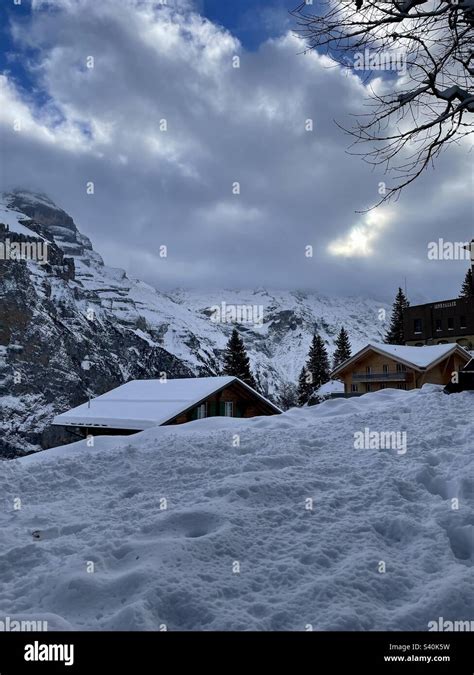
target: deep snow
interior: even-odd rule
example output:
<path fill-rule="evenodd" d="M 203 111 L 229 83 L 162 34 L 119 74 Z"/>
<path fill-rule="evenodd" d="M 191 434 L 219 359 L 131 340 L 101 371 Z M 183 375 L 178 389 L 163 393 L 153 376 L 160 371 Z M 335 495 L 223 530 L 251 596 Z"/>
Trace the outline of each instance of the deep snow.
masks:
<path fill-rule="evenodd" d="M 474 495 L 473 459 L 473 393 L 446 396 L 440 387 L 428 385 L 412 392 L 389 389 L 355 399 L 340 399 L 277 416 L 247 420 L 212 418 L 176 427 L 159 427 L 128 438 L 98 438 L 91 449 L 82 442 L 0 464 L 0 491 L 3 507 L 0 513 L 0 610 L 5 616 L 48 620 L 50 628 L 155 630 L 165 625 L 170 630 L 306 630 L 310 624 L 314 630 L 427 630 L 427 624 L 441 616 L 448 620 L 474 619 L 473 553 Z M 408 451 L 403 455 L 391 450 L 354 450 L 354 432 L 366 429 L 377 431 L 407 431 Z M 95 573 L 87 573 L 87 560 L 95 562 Z M 386 573 L 379 573 L 379 562 L 385 561 Z M 13 509 L 16 499 L 21 498 L 21 510 Z M 459 499 L 459 509 L 453 509 L 453 498 Z"/>

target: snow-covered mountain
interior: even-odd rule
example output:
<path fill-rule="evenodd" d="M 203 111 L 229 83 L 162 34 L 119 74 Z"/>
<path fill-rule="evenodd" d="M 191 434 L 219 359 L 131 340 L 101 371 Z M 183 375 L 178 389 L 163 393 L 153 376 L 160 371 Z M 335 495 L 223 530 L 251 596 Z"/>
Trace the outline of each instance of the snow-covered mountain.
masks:
<path fill-rule="evenodd" d="M 314 293 L 299 291 L 275 291 L 258 289 L 253 291 L 249 290 L 193 291 L 176 291 L 172 293 L 173 300 L 192 312 L 198 318 L 203 319 L 212 332 L 210 336 L 205 333 L 205 338 L 220 349 L 224 348 L 233 327 L 232 323 L 214 323 L 208 319 L 214 317 L 212 308 L 224 305 L 232 316 L 232 308 L 255 308 L 254 315 L 258 317 L 260 311 L 263 318 L 262 323 L 240 323 L 239 328 L 249 354 L 252 368 L 263 391 L 271 397 L 278 398 L 278 390 L 283 382 L 296 382 L 307 355 L 314 332 L 318 331 L 325 341 L 330 353 L 334 352 L 334 342 L 342 325 L 349 330 L 353 349 L 359 349 L 372 339 L 381 339 L 387 326 L 377 318 L 380 310 L 384 308 L 389 317 L 389 307 L 379 302 L 359 298 L 327 297 Z M 187 361 L 193 357 L 192 353 L 180 352 L 180 357 Z M 168 342 L 168 349 L 178 355 Z"/>
<path fill-rule="evenodd" d="M 13 620 L 48 621 L 48 630 L 294 630 L 428 630 L 432 621 L 473 621 L 474 593 L 472 582 L 473 545 L 472 414 L 474 392 L 446 396 L 441 387 L 427 385 L 411 392 L 389 389 L 348 400 L 341 399 L 275 416 L 249 419 L 210 418 L 175 427 L 154 428 L 131 437 L 97 437 L 93 448 L 84 441 L 0 464 L 0 491 L 6 508 L 0 509 L 1 548 L 0 553 L 0 608 Z M 355 448 L 354 434 L 365 429 L 406 434 L 406 453 L 394 449 Z M 14 509 L 19 494 L 23 505 Z"/>
<path fill-rule="evenodd" d="M 163 293 L 141 281 L 129 278 L 125 271 L 105 265 L 87 237 L 80 233 L 72 218 L 46 196 L 25 191 L 3 194 L 0 201 L 0 243 L 9 240 L 48 243 L 48 262 L 0 260 L 1 305 L 0 348 L 0 386 L 3 440 L 0 444 L 0 456 L 48 446 L 60 440 L 48 424 L 54 414 L 111 388 L 130 378 L 154 377 L 164 371 L 171 377 L 219 373 L 222 363 L 222 354 L 234 323 L 217 320 L 216 306 L 222 310 L 222 302 L 229 313 L 250 311 L 251 323 L 243 321 L 237 326 L 243 336 L 258 383 L 264 393 L 278 402 L 283 383 L 294 382 L 306 358 L 313 331 L 318 330 L 332 353 L 336 335 L 343 324 L 349 332 L 353 348 L 357 349 L 370 340 L 380 340 L 386 326 L 379 318 L 379 310 L 389 308 L 378 302 L 355 298 L 330 298 L 307 292 L 258 290 L 178 291 Z"/>

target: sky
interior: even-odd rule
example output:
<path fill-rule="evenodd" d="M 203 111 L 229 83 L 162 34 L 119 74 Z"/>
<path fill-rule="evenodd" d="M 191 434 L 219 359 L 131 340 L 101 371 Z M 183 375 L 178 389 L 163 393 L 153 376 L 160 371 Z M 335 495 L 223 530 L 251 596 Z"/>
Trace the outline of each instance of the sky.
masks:
<path fill-rule="evenodd" d="M 449 242 L 467 241 L 473 237 L 472 156 L 466 144 L 451 147 L 429 171 L 403 192 L 399 200 L 360 214 L 379 200 L 379 182 L 391 180 L 348 152 L 349 139 L 335 123 L 348 127 L 367 103 L 367 84 L 315 51 L 304 54 L 302 41 L 294 35 L 294 21 L 289 14 L 297 0 L 167 0 L 167 5 L 155 0 L 21 0 L 5 0 L 1 7 L 0 102 L 0 190 L 22 188 L 45 193 L 70 214 L 108 264 L 122 268 L 162 290 L 176 288 L 266 288 L 315 290 L 325 294 L 360 295 L 388 301 L 406 283 L 410 297 L 417 302 L 457 296 L 468 262 L 428 259 L 428 244 L 441 238 Z"/>

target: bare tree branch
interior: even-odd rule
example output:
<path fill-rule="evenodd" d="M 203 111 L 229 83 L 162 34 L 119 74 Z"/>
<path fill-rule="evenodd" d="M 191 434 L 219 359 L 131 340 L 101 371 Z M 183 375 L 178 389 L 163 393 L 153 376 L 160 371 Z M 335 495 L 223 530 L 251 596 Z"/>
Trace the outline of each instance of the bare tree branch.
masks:
<path fill-rule="evenodd" d="M 306 50 L 321 50 L 342 66 L 358 74 L 366 82 L 386 71 L 382 87 L 379 79 L 376 89 L 370 87 L 369 112 L 361 113 L 352 129 L 341 128 L 354 139 L 349 150 L 374 166 L 381 166 L 396 177 L 395 184 L 389 188 L 377 205 L 399 195 L 402 189 L 418 178 L 450 143 L 459 143 L 474 133 L 474 0 L 322 0 L 316 5 L 301 3 L 292 13 L 296 20 L 295 32 L 306 44 Z M 353 149 L 360 144 L 369 144 L 372 148 L 359 153 Z"/>

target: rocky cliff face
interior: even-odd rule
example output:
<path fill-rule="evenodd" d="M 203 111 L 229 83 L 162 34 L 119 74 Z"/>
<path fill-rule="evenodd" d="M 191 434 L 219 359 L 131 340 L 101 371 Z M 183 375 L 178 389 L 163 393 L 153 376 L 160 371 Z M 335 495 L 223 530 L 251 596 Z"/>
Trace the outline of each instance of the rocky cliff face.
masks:
<path fill-rule="evenodd" d="M 0 456 L 7 457 L 72 440 L 48 423 L 55 414 L 112 388 L 131 378 L 154 378 L 164 371 L 171 377 L 192 376 L 190 369 L 167 351 L 140 334 L 138 321 L 121 322 L 111 313 L 103 309 L 101 295 L 86 283 L 94 274 L 94 267 L 104 267 L 101 259 L 93 250 L 88 239 L 80 234 L 69 216 L 40 196 L 23 194 L 5 195 L 0 213 L 0 222 L 7 220 L 0 232 L 0 243 L 9 241 L 48 242 L 48 264 L 41 264 L 32 260 L 0 260 L 0 389 L 2 416 L 2 438 L 0 442 Z"/>
<path fill-rule="evenodd" d="M 1 423 L 0 458 L 51 446 L 67 440 L 49 423 L 54 415 L 133 378 L 153 378 L 165 371 L 170 377 L 219 374 L 223 352 L 234 323 L 225 319 L 224 313 L 236 314 L 238 328 L 244 338 L 253 370 L 261 391 L 278 403 L 286 384 L 295 382 L 306 357 L 313 332 L 319 331 L 331 353 L 336 335 L 343 324 L 349 332 L 354 350 L 373 340 L 380 340 L 386 326 L 379 321 L 378 314 L 383 305 L 366 299 L 331 298 L 295 291 L 270 291 L 266 289 L 196 292 L 181 290 L 163 294 L 144 282 L 130 279 L 123 270 L 108 267 L 69 215 L 44 196 L 25 192 L 3 194 L 0 200 L 0 245 L 7 240 L 48 244 L 47 264 L 37 260 L 0 260 L 0 391 Z M 249 311 L 253 320 L 247 321 L 238 315 Z M 216 322 L 216 306 L 221 315 Z"/>

